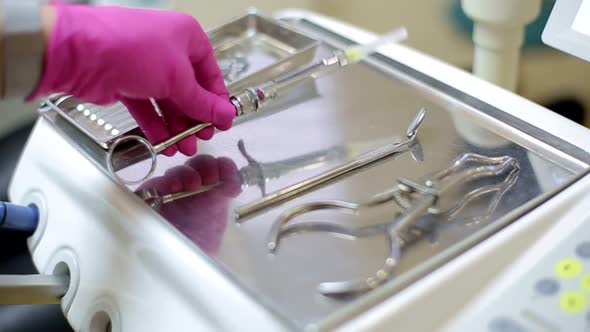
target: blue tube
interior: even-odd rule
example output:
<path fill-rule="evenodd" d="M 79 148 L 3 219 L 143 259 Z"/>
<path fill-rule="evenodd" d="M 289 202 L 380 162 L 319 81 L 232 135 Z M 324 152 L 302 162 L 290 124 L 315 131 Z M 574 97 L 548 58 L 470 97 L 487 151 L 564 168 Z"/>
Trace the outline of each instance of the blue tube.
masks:
<path fill-rule="evenodd" d="M 34 232 L 38 225 L 39 215 L 37 208 L 33 206 L 22 206 L 0 201 L 0 230 L 4 229 L 9 230 L 21 231 L 30 233 Z"/>

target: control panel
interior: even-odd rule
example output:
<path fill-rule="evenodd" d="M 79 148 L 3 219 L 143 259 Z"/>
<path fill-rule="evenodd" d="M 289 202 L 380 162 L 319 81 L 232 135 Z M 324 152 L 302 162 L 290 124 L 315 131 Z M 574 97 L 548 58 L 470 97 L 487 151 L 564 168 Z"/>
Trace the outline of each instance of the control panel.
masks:
<path fill-rule="evenodd" d="M 554 227 L 524 255 L 515 261 L 509 270 L 499 277 L 475 302 L 468 305 L 458 320 L 453 323 L 446 331 L 528 332 L 590 331 L 590 207 L 586 204 L 584 213 L 569 213 L 564 220 L 557 220 Z M 576 206 L 576 210 L 583 211 L 584 206 Z"/>

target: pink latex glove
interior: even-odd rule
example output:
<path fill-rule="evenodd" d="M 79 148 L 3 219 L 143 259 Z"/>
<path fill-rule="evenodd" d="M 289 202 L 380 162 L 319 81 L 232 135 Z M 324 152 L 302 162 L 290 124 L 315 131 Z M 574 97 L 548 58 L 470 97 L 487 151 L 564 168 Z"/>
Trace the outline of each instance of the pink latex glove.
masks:
<path fill-rule="evenodd" d="M 158 212 L 190 239 L 206 252 L 212 255 L 216 254 L 220 247 L 226 227 L 231 200 L 241 192 L 241 186 L 238 169 L 233 161 L 227 158 L 215 158 L 209 155 L 200 155 L 191 159 L 184 164 L 167 170 L 163 176 L 151 179 L 138 189 L 152 188 L 157 190 L 160 195 L 170 194 L 187 191 L 197 190 L 203 185 L 221 184 L 210 191 L 181 199 L 165 204 L 158 208 Z"/>
<path fill-rule="evenodd" d="M 43 74 L 38 86 L 27 100 L 57 92 L 71 94 L 80 99 L 96 104 L 105 105 L 120 101 L 124 103 L 151 143 L 158 143 L 200 122 L 209 122 L 222 131 L 229 129 L 235 116 L 235 109 L 229 100 L 229 96 L 207 35 L 192 16 L 176 12 L 116 7 L 96 7 L 55 3 L 56 21 L 47 44 Z M 165 155 L 171 156 L 178 150 L 186 155 L 196 154 L 196 138 L 190 137 L 164 151 Z M 213 136 L 214 128 L 210 127 L 197 134 L 199 138 L 206 140 Z M 148 98 L 154 98 L 162 111 L 162 118 L 157 114 Z"/>

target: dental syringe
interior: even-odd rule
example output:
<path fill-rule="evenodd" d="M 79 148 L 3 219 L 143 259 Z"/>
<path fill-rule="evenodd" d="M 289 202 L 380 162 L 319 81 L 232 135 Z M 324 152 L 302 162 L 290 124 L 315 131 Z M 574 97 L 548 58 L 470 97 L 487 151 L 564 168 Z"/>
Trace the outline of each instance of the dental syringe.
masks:
<path fill-rule="evenodd" d="M 231 97 L 231 101 L 235 107 L 237 112 L 237 116 L 240 116 L 258 111 L 263 105 L 270 101 L 275 99 L 288 89 L 308 79 L 317 77 L 331 71 L 335 68 L 339 68 L 359 62 L 385 44 L 399 42 L 407 38 L 407 30 L 402 27 L 385 34 L 373 41 L 369 43 L 361 45 L 355 45 L 342 50 L 337 50 L 333 52 L 333 56 L 321 59 L 301 69 L 272 81 L 257 88 L 250 88 L 237 95 Z"/>
<path fill-rule="evenodd" d="M 299 70 L 281 77 L 257 88 L 250 88 L 230 98 L 236 110 L 236 116 L 241 116 L 259 111 L 264 105 L 280 96 L 284 92 L 290 88 L 308 79 L 315 78 L 330 71 L 335 68 L 339 68 L 359 62 L 385 44 L 404 40 L 407 36 L 407 31 L 403 27 L 394 30 L 378 38 L 374 41 L 363 45 L 355 45 L 342 50 L 336 50 L 331 57 L 321 59 Z M 135 184 L 143 182 L 154 174 L 157 164 L 157 157 L 160 152 L 186 138 L 210 126 L 210 123 L 201 123 L 157 144 L 153 144 L 143 137 L 135 135 L 123 136 L 114 141 L 110 146 L 107 155 L 107 166 L 111 174 L 121 182 L 127 184 Z M 136 180 L 126 180 L 117 175 L 116 171 L 132 164 L 137 160 L 143 160 L 144 152 L 136 158 L 129 155 L 126 150 L 121 151 L 120 147 L 135 141 L 146 148 L 151 160 L 151 164 L 147 174 Z"/>

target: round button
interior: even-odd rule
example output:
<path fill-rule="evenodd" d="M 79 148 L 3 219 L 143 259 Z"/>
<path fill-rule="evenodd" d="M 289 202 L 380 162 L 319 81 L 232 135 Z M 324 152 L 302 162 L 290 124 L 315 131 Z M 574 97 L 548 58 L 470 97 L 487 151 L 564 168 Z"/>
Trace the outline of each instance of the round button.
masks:
<path fill-rule="evenodd" d="M 590 259 L 590 241 L 586 241 L 581 243 L 576 247 L 575 251 L 578 256 L 585 259 Z"/>
<path fill-rule="evenodd" d="M 562 295 L 560 299 L 560 308 L 565 312 L 574 314 L 583 311 L 587 305 L 587 301 L 586 297 L 582 294 L 575 292 L 567 292 Z"/>
<path fill-rule="evenodd" d="M 555 272 L 559 277 L 567 279 L 576 277 L 582 270 L 582 266 L 581 262 L 576 259 L 572 258 L 568 258 L 560 261 L 555 265 Z"/>
<path fill-rule="evenodd" d="M 538 281 L 535 285 L 535 288 L 538 293 L 549 296 L 554 295 L 559 291 L 560 286 L 558 282 L 556 280 L 547 278 L 548 279 L 542 279 Z"/>
<path fill-rule="evenodd" d="M 589 291 L 590 291 L 590 273 L 585 275 L 584 275 L 581 280 L 581 286 L 584 290 Z"/>
<path fill-rule="evenodd" d="M 526 331 L 523 327 L 513 320 L 506 318 L 496 318 L 489 323 L 489 331 L 494 332 L 526 332 Z"/>

